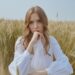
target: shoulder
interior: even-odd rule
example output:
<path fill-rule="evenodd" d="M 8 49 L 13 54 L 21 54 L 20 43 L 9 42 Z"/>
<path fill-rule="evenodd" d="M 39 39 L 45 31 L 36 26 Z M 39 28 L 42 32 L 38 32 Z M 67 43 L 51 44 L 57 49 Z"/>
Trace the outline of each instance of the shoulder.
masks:
<path fill-rule="evenodd" d="M 57 41 L 57 39 L 53 36 L 50 35 L 49 37 L 49 41 L 52 43 Z"/>
<path fill-rule="evenodd" d="M 17 45 L 23 42 L 23 37 L 21 36 L 19 36 L 16 41 L 15 44 L 16 45 Z"/>
<path fill-rule="evenodd" d="M 53 36 L 49 36 L 49 41 L 51 46 L 56 47 L 60 47 L 59 44 L 59 43 L 55 37 Z"/>
<path fill-rule="evenodd" d="M 16 41 L 15 44 L 15 52 L 19 53 L 23 52 L 25 48 L 24 48 L 23 44 L 24 38 L 23 40 L 23 36 L 19 36 Z"/>

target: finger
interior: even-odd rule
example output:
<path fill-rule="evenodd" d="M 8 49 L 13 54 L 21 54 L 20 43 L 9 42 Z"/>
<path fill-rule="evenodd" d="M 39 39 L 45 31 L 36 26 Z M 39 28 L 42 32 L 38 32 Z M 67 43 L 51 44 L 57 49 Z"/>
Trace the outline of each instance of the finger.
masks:
<path fill-rule="evenodd" d="M 44 39 L 44 37 L 43 33 L 39 32 L 34 32 L 36 36 L 37 35 L 38 38 Z"/>
<path fill-rule="evenodd" d="M 38 34 L 39 34 L 41 39 L 44 39 L 44 37 L 43 33 L 38 32 Z"/>

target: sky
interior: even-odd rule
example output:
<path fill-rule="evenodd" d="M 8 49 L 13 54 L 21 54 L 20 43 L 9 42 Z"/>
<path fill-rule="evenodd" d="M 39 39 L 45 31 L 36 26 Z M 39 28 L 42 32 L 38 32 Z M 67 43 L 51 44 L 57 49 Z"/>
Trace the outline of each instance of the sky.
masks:
<path fill-rule="evenodd" d="M 75 0 L 0 0 L 0 20 L 1 18 L 8 19 L 15 19 L 22 20 L 20 19 L 24 20 L 27 10 L 33 6 L 36 6 L 37 5 L 43 8 L 49 20 L 62 20 L 62 21 L 66 20 L 71 21 L 75 21 Z"/>

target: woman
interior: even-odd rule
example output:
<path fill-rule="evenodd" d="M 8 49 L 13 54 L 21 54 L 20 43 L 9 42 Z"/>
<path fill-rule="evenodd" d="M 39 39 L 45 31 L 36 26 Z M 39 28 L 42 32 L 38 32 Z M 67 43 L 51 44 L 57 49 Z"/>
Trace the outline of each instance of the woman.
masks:
<path fill-rule="evenodd" d="M 24 35 L 18 38 L 15 45 L 14 59 L 13 60 L 9 66 L 9 71 L 11 75 L 69 75 L 73 73 L 73 70 L 71 64 L 70 64 L 68 59 L 67 57 L 62 51 L 57 41 L 54 36 L 49 36 L 48 31 L 48 27 L 47 29 L 48 24 L 48 20 L 46 15 L 43 9 L 38 6 L 37 6 L 30 8 L 27 13 L 25 19 L 25 26 Z"/>

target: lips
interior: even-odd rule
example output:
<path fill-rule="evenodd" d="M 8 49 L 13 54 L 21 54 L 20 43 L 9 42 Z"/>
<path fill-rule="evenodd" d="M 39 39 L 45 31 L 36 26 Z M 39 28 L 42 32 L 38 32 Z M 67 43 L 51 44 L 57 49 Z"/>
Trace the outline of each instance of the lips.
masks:
<path fill-rule="evenodd" d="M 35 31 L 39 32 L 39 30 L 32 30 Z"/>

